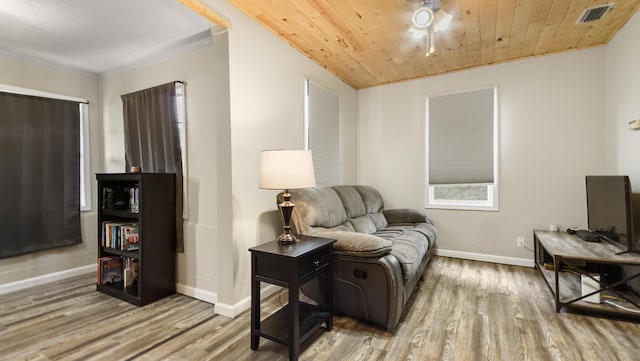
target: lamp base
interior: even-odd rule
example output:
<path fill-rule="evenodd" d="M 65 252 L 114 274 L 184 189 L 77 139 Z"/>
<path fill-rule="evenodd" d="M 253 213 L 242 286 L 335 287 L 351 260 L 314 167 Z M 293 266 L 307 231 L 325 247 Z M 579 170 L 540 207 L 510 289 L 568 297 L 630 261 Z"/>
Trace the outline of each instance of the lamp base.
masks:
<path fill-rule="evenodd" d="M 291 233 L 290 220 L 292 213 L 295 204 L 290 201 L 291 195 L 287 189 L 285 189 L 283 195 L 284 201 L 279 204 L 283 217 L 284 223 L 283 232 L 277 239 L 279 244 L 292 244 L 296 242 L 296 237 Z"/>
<path fill-rule="evenodd" d="M 289 233 L 284 233 L 280 235 L 277 240 L 279 244 L 293 244 L 297 242 L 297 240 L 295 236 L 293 234 Z"/>

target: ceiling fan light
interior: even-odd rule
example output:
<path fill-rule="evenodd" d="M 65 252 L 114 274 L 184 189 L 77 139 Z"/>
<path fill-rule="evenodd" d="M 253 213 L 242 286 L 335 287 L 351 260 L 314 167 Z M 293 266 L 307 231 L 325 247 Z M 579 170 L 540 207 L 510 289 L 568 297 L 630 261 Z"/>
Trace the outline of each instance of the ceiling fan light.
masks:
<path fill-rule="evenodd" d="M 445 11 L 441 9 L 435 13 L 433 22 L 434 26 L 434 32 L 437 32 L 445 30 L 449 27 L 453 18 L 453 16 L 445 12 Z"/>
<path fill-rule="evenodd" d="M 409 32 L 411 32 L 414 39 L 420 39 L 424 37 L 427 33 L 427 30 L 425 29 L 420 29 L 413 26 L 411 26 L 409 30 Z"/>
<path fill-rule="evenodd" d="M 422 29 L 429 27 L 433 23 L 434 19 L 434 13 L 431 8 L 425 7 L 419 7 L 413 14 L 412 19 L 412 23 L 414 27 Z"/>

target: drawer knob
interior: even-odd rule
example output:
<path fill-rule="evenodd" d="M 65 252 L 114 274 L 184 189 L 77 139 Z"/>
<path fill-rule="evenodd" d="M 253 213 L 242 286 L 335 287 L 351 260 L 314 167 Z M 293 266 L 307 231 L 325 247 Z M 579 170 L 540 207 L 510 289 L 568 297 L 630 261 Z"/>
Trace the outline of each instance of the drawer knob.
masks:
<path fill-rule="evenodd" d="M 317 259 L 315 262 L 314 260 L 314 264 L 317 268 L 320 264 L 320 263 Z"/>

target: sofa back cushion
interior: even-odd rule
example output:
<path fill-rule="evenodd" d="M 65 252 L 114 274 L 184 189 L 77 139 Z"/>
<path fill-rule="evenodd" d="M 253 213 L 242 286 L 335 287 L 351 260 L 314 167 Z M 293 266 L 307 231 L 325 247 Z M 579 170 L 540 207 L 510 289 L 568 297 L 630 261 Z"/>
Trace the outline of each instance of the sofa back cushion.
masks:
<path fill-rule="evenodd" d="M 370 234 L 385 228 L 388 224 L 383 212 L 384 208 L 382 198 L 379 192 L 374 187 L 361 185 L 356 186 L 350 185 L 343 185 L 339 186 L 328 186 L 291 190 L 292 197 L 291 201 L 296 205 L 293 211 L 291 223 L 297 233 L 310 235 L 314 235 L 321 231 L 331 230 L 338 231 L 353 231 Z M 282 192 L 278 197 L 278 202 L 282 202 Z"/>
<path fill-rule="evenodd" d="M 381 194 L 373 187 L 365 185 L 352 186 L 357 190 L 361 197 L 366 213 L 373 223 L 377 231 L 380 231 L 388 226 L 387 220 L 383 213 L 384 209 L 384 203 Z"/>
<path fill-rule="evenodd" d="M 292 196 L 291 200 L 295 205 L 291 221 L 292 225 L 297 233 L 311 235 L 315 234 L 314 228 L 332 229 L 337 227 L 342 230 L 349 230 L 350 226 L 345 228 L 345 223 L 347 223 L 347 215 L 341 199 L 332 187 L 316 187 L 310 188 L 289 190 Z M 278 202 L 282 202 L 282 193 L 278 195 Z"/>
<path fill-rule="evenodd" d="M 376 227 L 370 216 L 366 214 L 359 217 L 348 219 L 355 232 L 370 234 L 376 233 Z"/>
<path fill-rule="evenodd" d="M 365 215 L 367 212 L 362 197 L 358 191 L 354 186 L 334 186 L 330 188 L 332 188 L 336 193 L 339 197 L 344 207 L 347 217 L 348 218 L 353 219 Z"/>
<path fill-rule="evenodd" d="M 369 214 L 377 213 L 382 211 L 384 207 L 383 200 L 381 194 L 374 188 L 370 186 L 364 185 L 351 186 L 359 193 L 366 213 Z"/>

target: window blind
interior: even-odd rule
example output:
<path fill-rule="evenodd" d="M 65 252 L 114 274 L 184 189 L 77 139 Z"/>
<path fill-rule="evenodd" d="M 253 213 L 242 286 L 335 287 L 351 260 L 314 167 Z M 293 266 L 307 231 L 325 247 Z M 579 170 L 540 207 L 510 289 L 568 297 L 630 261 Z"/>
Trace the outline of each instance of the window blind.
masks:
<path fill-rule="evenodd" d="M 307 97 L 306 108 L 306 148 L 312 151 L 316 183 L 317 186 L 334 185 L 338 185 L 340 180 L 339 167 L 339 100 L 337 96 L 322 88 L 313 82 L 307 79 L 306 82 Z"/>
<path fill-rule="evenodd" d="M 490 184 L 494 182 L 494 100 L 495 88 L 438 96 L 428 98 L 428 160 L 429 184 L 433 185 L 452 184 Z"/>

